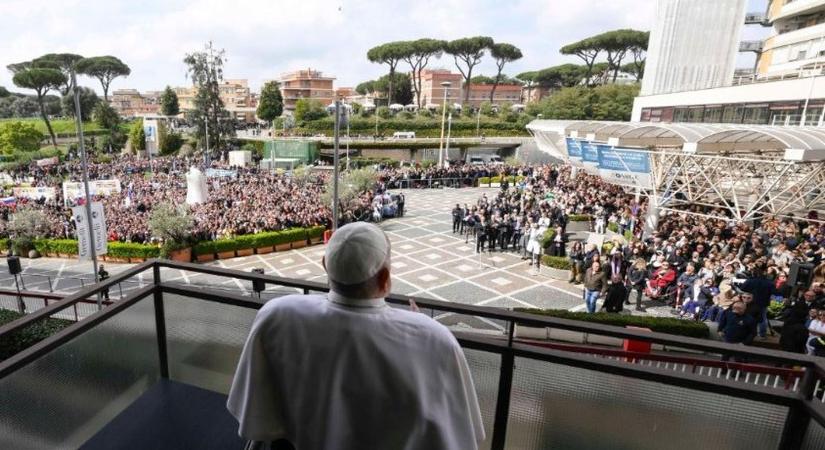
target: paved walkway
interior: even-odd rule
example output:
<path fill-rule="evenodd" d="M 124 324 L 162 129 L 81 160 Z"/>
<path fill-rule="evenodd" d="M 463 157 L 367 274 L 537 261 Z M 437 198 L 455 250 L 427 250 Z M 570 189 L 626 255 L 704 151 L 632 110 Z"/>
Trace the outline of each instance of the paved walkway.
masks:
<path fill-rule="evenodd" d="M 411 190 L 406 192 L 408 209 L 403 218 L 383 221 L 380 225 L 387 233 L 392 243 L 393 292 L 447 301 L 485 306 L 566 309 L 577 311 L 584 310 L 581 287 L 550 278 L 546 267 L 538 274 L 514 252 L 501 252 L 476 254 L 474 241 L 466 243 L 462 237 L 452 233 L 450 209 L 457 203 L 475 203 L 484 191 L 491 198 L 498 189 L 477 188 L 473 189 L 449 189 Z M 324 246 L 314 246 L 296 250 L 215 261 L 208 265 L 247 271 L 256 268 L 263 268 L 266 273 L 279 276 L 325 282 L 326 276 L 320 262 L 324 251 Z M 42 258 L 35 260 L 24 259 L 24 282 L 27 289 L 68 293 L 73 292 L 92 282 L 91 265 L 73 260 Z M 246 282 L 184 271 L 163 269 L 164 280 L 247 293 L 251 292 L 251 285 Z M 145 280 L 141 277 L 112 289 L 112 294 L 127 293 L 142 286 Z M 106 263 L 107 270 L 113 275 L 132 265 Z M 14 288 L 14 279 L 8 275 L 0 277 L 0 287 Z M 666 307 L 648 309 L 651 315 L 668 315 Z M 271 296 L 290 291 L 274 287 L 264 293 Z"/>

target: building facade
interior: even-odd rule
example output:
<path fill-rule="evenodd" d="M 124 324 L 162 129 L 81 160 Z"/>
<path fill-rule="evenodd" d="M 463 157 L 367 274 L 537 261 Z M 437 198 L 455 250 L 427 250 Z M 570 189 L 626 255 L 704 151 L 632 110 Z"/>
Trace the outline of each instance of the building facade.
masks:
<path fill-rule="evenodd" d="M 255 113 L 257 106 L 258 95 L 252 92 L 248 85 L 248 80 L 244 79 L 224 79 L 219 86 L 219 95 L 223 103 L 225 108 L 234 119 L 252 124 L 256 119 Z M 195 98 L 197 94 L 197 89 L 194 85 L 187 87 L 176 87 L 174 90 L 178 98 L 179 106 L 182 112 L 193 110 Z"/>
<path fill-rule="evenodd" d="M 799 72 L 815 70 L 825 65 L 825 0 L 769 0 L 765 23 L 772 26 L 772 35 L 764 41 L 763 47 L 758 59 L 756 72 L 759 77 L 778 77 L 799 76 Z"/>
<path fill-rule="evenodd" d="M 112 92 L 109 101 L 110 105 L 120 115 L 124 117 L 132 117 L 150 114 L 159 114 L 160 110 L 160 98 L 161 92 L 157 91 L 148 91 L 142 94 L 137 89 L 119 89 Z"/>
<path fill-rule="evenodd" d="M 674 92 L 713 88 L 729 85 L 732 81 L 739 44 L 740 34 L 745 18 L 746 0 L 658 0 L 657 17 L 650 36 L 644 77 L 640 95 L 655 95 Z"/>
<path fill-rule="evenodd" d="M 773 34 L 764 41 L 741 41 L 740 51 L 755 51 L 758 56 L 756 70 L 739 70 L 736 77 L 732 71 L 726 80 L 715 81 L 701 88 L 651 92 L 652 87 L 658 87 L 661 70 L 651 72 L 649 62 L 666 60 L 661 53 L 692 54 L 691 47 L 704 48 L 704 43 L 689 33 L 674 32 L 668 39 L 671 49 L 664 48 L 651 37 L 647 66 L 640 96 L 635 99 L 631 120 L 647 122 L 694 122 L 796 126 L 800 125 L 817 126 L 825 125 L 825 77 L 821 77 L 825 64 L 825 0 L 771 0 L 766 13 L 749 13 L 738 23 L 727 22 L 727 27 L 711 32 L 731 36 L 719 45 L 727 49 L 729 42 L 738 41 L 742 23 L 773 27 Z M 674 0 L 661 0 L 658 13 L 668 16 L 657 18 L 657 25 L 674 19 L 685 29 L 708 29 L 703 16 L 684 10 L 685 16 L 672 16 Z M 736 60 L 735 52 L 729 58 L 728 66 L 732 67 Z M 732 9 L 733 1 L 718 3 Z"/>
<path fill-rule="evenodd" d="M 443 103 L 445 94 L 445 88 L 440 85 L 444 82 L 449 82 L 450 86 L 446 91 L 448 103 L 460 103 L 459 99 L 461 98 L 463 77 L 460 74 L 452 73 L 448 70 L 440 69 L 426 69 L 421 72 L 421 90 L 420 94 L 422 107 L 431 106 L 435 105 L 439 106 Z"/>
<path fill-rule="evenodd" d="M 519 104 L 521 101 L 522 86 L 515 84 L 498 84 L 493 95 L 493 99 L 491 103 L 499 105 L 503 103 Z M 490 95 L 494 85 L 484 84 L 470 84 L 470 93 L 468 102 L 473 108 L 477 108 L 484 102 L 490 102 Z M 463 104 L 463 97 L 462 101 L 456 102 Z"/>
<path fill-rule="evenodd" d="M 335 100 L 335 92 L 333 87 L 334 77 L 325 77 L 322 72 L 310 69 L 306 69 L 282 74 L 279 81 L 282 94 L 285 112 L 290 112 L 294 111 L 296 102 L 302 98 L 318 100 L 326 106 Z"/>

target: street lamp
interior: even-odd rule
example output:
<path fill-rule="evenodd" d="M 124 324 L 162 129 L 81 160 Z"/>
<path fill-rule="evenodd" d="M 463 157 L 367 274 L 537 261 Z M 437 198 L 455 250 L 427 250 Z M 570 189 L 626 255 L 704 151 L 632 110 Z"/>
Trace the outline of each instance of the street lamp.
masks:
<path fill-rule="evenodd" d="M 439 83 L 442 87 L 444 92 L 443 101 L 442 118 L 441 125 L 441 134 L 439 150 L 439 167 L 444 167 L 444 163 L 445 159 L 443 153 L 444 143 L 444 139 L 446 116 L 447 101 L 448 95 L 448 91 L 452 82 L 446 81 Z"/>

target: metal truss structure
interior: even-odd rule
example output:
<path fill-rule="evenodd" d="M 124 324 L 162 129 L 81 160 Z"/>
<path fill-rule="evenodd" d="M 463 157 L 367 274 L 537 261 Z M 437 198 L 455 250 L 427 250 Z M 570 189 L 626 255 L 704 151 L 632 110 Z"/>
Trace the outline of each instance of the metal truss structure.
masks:
<path fill-rule="evenodd" d="M 825 128 L 811 127 L 775 127 L 740 125 L 676 124 L 603 122 L 536 121 L 527 125 L 540 149 L 580 167 L 582 163 L 569 159 L 565 143 L 566 136 L 649 154 L 650 165 L 650 186 L 625 185 L 628 189 L 649 197 L 654 228 L 661 210 L 741 221 L 750 221 L 765 215 L 801 217 L 813 210 L 819 211 L 819 221 L 825 218 Z M 585 167 L 588 172 L 594 173 L 594 169 Z M 694 211 L 698 205 L 701 212 Z"/>

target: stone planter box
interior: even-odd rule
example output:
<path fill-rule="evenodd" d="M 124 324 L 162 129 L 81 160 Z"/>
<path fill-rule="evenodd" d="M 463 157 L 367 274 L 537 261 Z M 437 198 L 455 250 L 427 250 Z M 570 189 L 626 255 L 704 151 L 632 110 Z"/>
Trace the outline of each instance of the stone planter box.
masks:
<path fill-rule="evenodd" d="M 314 245 L 323 243 L 323 236 L 321 236 L 314 238 L 310 238 L 310 245 Z"/>
<path fill-rule="evenodd" d="M 576 222 L 572 221 L 567 224 L 565 231 L 569 233 L 570 232 L 583 232 L 590 231 L 590 221 Z"/>
<path fill-rule="evenodd" d="M 275 246 L 274 249 L 277 252 L 290 250 L 292 248 L 291 247 L 290 243 L 286 243 L 284 244 L 280 244 Z"/>
<path fill-rule="evenodd" d="M 514 337 L 524 339 L 546 340 L 549 339 L 549 328 L 530 327 L 517 324 L 514 333 Z"/>
<path fill-rule="evenodd" d="M 307 246 L 307 244 L 306 240 L 302 240 L 298 241 L 295 241 L 291 243 L 291 248 L 293 249 L 297 249 L 302 248 Z"/>
<path fill-rule="evenodd" d="M 266 247 L 260 247 L 255 249 L 255 254 L 266 254 L 270 253 L 274 251 L 274 247 L 270 246 Z"/>
<path fill-rule="evenodd" d="M 571 276 L 571 271 L 569 270 L 556 269 L 556 268 L 544 266 L 540 270 L 553 279 L 563 281 L 568 281 Z"/>
<path fill-rule="evenodd" d="M 235 251 L 225 251 L 227 252 L 223 252 L 217 253 L 217 259 L 227 259 L 235 257 Z"/>
<path fill-rule="evenodd" d="M 131 263 L 130 258 L 111 257 L 107 257 L 107 261 L 109 262 L 126 263 Z"/>
<path fill-rule="evenodd" d="M 251 248 L 247 249 L 243 249 L 239 250 L 236 252 L 238 257 L 249 256 L 253 255 L 253 249 Z"/>
<path fill-rule="evenodd" d="M 177 250 L 171 252 L 169 256 L 172 261 L 183 262 L 191 262 L 192 258 L 192 251 L 191 247 L 181 249 Z"/>
<path fill-rule="evenodd" d="M 197 255 L 196 260 L 199 262 L 209 262 L 215 260 L 215 255 L 211 253 L 209 254 Z"/>

